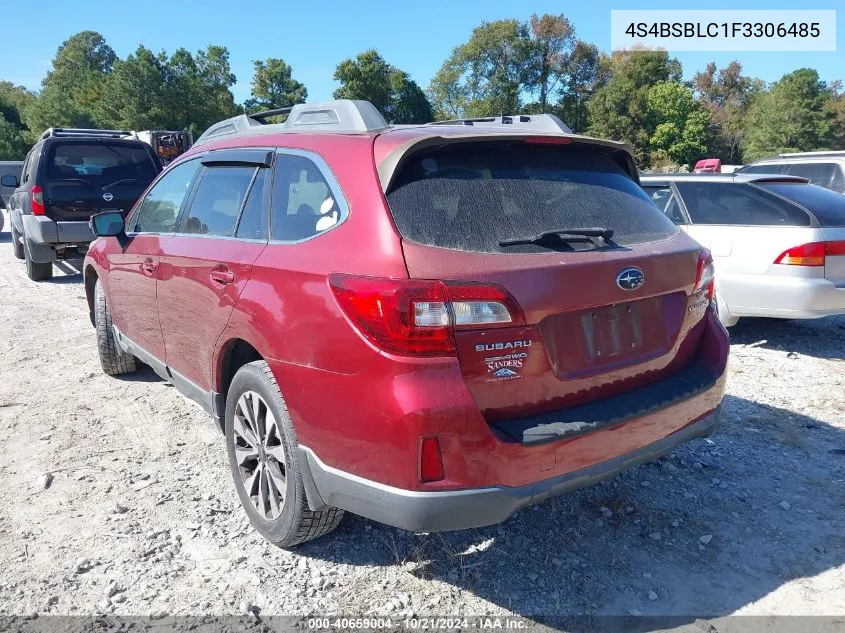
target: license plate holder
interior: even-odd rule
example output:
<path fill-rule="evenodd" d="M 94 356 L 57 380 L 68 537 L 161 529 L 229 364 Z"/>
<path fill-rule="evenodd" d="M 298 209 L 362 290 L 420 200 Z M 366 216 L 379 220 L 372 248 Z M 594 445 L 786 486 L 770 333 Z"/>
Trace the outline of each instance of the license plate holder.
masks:
<path fill-rule="evenodd" d="M 614 305 L 589 311 L 582 315 L 582 327 L 585 337 L 585 345 L 588 359 L 600 361 L 624 355 L 634 353 L 643 348 L 644 343 L 640 315 L 635 303 L 625 305 Z"/>

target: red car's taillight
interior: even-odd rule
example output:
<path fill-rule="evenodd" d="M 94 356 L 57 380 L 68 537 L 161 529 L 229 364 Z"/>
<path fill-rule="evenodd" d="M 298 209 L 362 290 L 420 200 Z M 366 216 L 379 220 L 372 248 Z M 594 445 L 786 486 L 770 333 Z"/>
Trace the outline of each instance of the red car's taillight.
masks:
<path fill-rule="evenodd" d="M 715 270 L 711 253 L 708 249 L 704 248 L 700 253 L 697 266 L 697 275 L 694 290 L 694 294 L 706 289 L 706 295 L 709 300 L 712 300 L 714 293 L 714 284 Z"/>
<path fill-rule="evenodd" d="M 31 209 L 32 215 L 36 215 L 41 216 L 45 215 L 45 208 L 43 202 L 43 190 L 41 186 L 36 185 L 32 187 L 31 196 Z"/>
<path fill-rule="evenodd" d="M 328 279 L 341 308 L 357 329 L 378 347 L 388 352 L 402 355 L 425 356 L 452 355 L 456 353 L 453 331 L 462 329 L 489 328 L 525 324 L 524 317 L 514 298 L 503 288 L 494 284 L 451 282 L 427 280 L 393 279 L 334 274 Z"/>
<path fill-rule="evenodd" d="M 826 256 L 845 256 L 845 241 L 837 241 L 835 242 L 817 242 L 805 244 L 791 248 L 781 254 L 774 262 L 774 264 L 804 266 L 824 266 Z"/>

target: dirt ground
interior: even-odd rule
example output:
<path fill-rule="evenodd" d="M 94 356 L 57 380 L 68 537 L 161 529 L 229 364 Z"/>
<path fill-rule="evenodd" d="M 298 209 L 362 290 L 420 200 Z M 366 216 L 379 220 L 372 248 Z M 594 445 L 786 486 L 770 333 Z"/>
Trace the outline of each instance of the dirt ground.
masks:
<path fill-rule="evenodd" d="M 113 613 L 118 615 L 209 614 L 520 614 L 538 621 L 550 616 L 622 614 L 713 618 L 733 614 L 845 615 L 845 317 L 808 322 L 749 320 L 732 329 L 732 354 L 723 425 L 712 438 L 693 441 L 657 463 L 641 466 L 610 481 L 522 511 L 500 526 L 449 534 L 411 534 L 350 515 L 332 535 L 291 552 L 268 545 L 250 527 L 239 506 L 226 463 L 223 441 L 208 416 L 148 370 L 120 380 L 101 373 L 79 273 L 67 265 L 51 282 L 32 283 L 12 253 L 7 223 L 0 237 L 0 579 L 0 615 Z"/>

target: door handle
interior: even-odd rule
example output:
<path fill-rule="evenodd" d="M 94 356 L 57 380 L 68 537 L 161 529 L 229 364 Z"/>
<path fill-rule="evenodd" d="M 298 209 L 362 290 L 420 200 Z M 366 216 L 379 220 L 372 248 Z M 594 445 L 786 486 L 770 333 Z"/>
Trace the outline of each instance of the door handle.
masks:
<path fill-rule="evenodd" d="M 146 273 L 153 274 L 157 269 L 158 265 L 151 259 L 147 257 L 142 264 L 142 268 Z"/>
<path fill-rule="evenodd" d="M 215 269 L 217 270 L 212 270 L 209 276 L 212 281 L 222 284 L 228 284 L 234 282 L 235 278 L 235 274 L 229 270 L 223 269 Z"/>

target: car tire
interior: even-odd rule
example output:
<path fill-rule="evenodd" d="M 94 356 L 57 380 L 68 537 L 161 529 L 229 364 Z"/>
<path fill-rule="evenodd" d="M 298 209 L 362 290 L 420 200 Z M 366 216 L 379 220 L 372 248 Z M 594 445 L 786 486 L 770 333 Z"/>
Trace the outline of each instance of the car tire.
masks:
<path fill-rule="evenodd" d="M 240 501 L 251 523 L 264 538 L 282 548 L 292 547 L 323 536 L 336 528 L 344 516 L 344 510 L 333 508 L 314 511 L 309 509 L 302 478 L 302 470 L 296 437 L 285 402 L 269 366 L 263 361 L 254 361 L 241 367 L 235 375 L 228 391 L 225 418 L 225 434 L 230 467 Z"/>
<path fill-rule="evenodd" d="M 101 283 L 98 279 L 95 284 L 94 309 L 94 314 L 97 338 L 98 353 L 103 371 L 108 375 L 121 375 L 135 372 L 137 368 L 136 358 L 132 355 L 125 352 L 121 349 L 115 338 L 112 319 L 104 291 Z"/>
<path fill-rule="evenodd" d="M 42 263 L 33 262 L 28 248 L 24 247 L 24 254 L 27 275 L 31 281 L 41 281 L 51 279 L 53 275 L 53 267 L 52 262 Z"/>
<path fill-rule="evenodd" d="M 21 260 L 25 258 L 24 247 L 21 236 L 16 230 L 13 222 L 10 217 L 10 225 L 11 237 L 13 248 L 13 253 L 15 258 Z"/>

